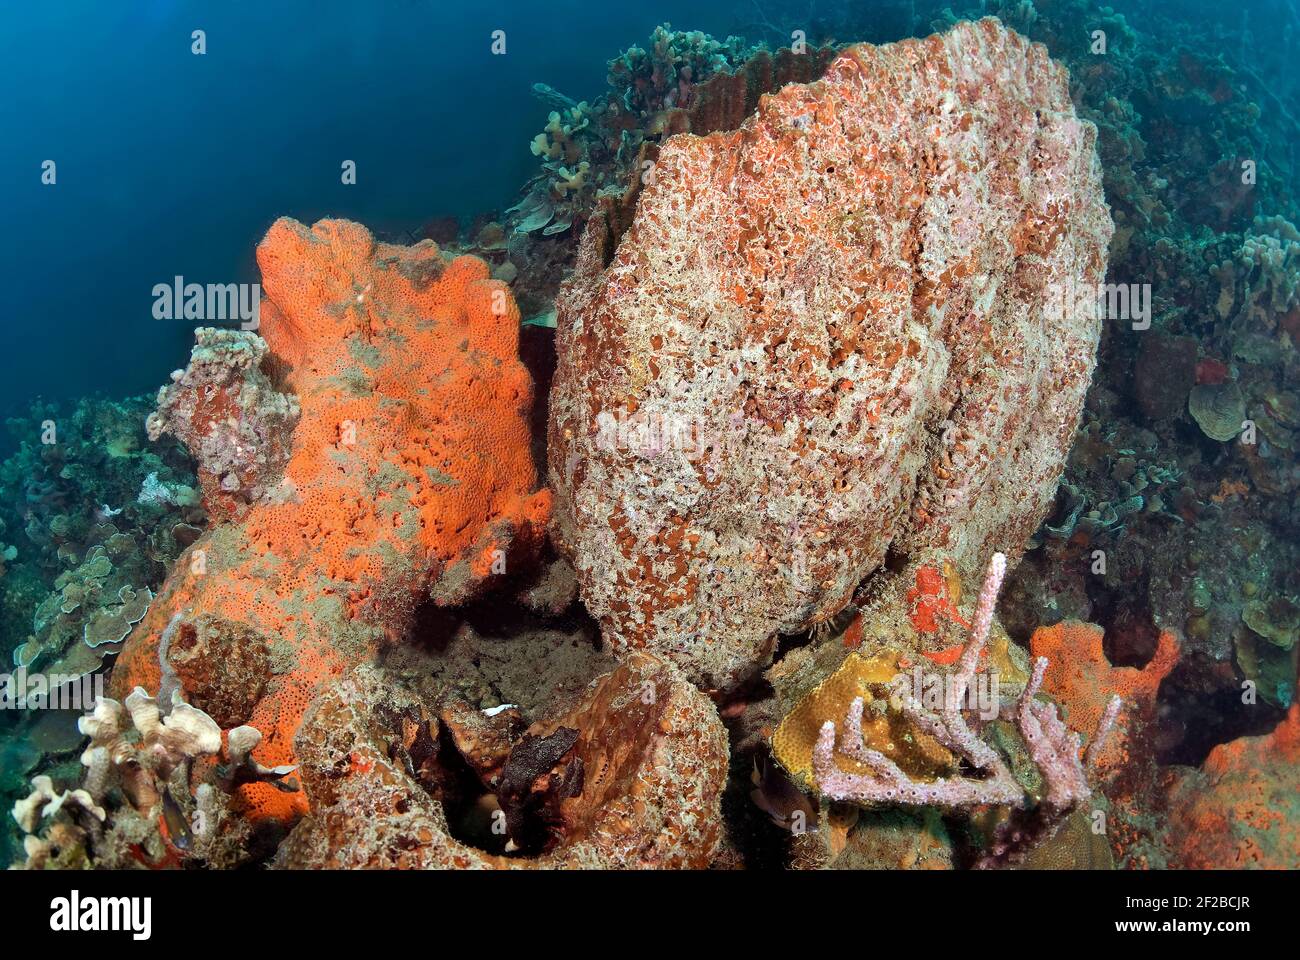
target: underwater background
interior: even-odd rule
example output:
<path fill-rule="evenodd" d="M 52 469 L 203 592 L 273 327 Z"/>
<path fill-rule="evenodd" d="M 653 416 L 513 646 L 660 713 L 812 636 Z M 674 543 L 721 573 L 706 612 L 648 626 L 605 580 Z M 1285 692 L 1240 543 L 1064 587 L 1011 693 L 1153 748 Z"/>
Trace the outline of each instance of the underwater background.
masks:
<path fill-rule="evenodd" d="M 545 392 L 554 369 L 555 295 L 573 265 L 584 224 L 634 169 L 637 147 L 674 134 L 674 100 L 715 75 L 735 74 L 799 36 L 812 51 L 789 79 L 811 82 L 845 43 L 889 43 L 988 15 L 1046 47 L 1067 68 L 1074 109 L 1097 126 L 1104 191 L 1115 224 L 1107 280 L 1150 286 L 1150 329 L 1138 334 L 1119 321 L 1105 325 L 1084 413 L 1054 504 L 1004 588 L 998 614 L 1011 642 L 1090 664 L 1094 681 L 1144 704 L 1143 728 L 1125 744 L 1131 762 L 1108 783 L 1109 844 L 1076 825 L 1035 866 L 1300 867 L 1300 791 L 1294 699 L 1300 649 L 1300 461 L 1300 229 L 1300 73 L 1300 8 L 1294 0 L 1159 2 L 849 0 L 500 4 L 486 10 L 425 0 L 69 3 L 10 5 L 0 15 L 0 177 L 6 304 L 0 339 L 6 374 L 0 382 L 0 657 L 51 674 L 105 675 L 180 556 L 213 524 L 191 456 L 173 436 L 145 436 L 157 389 L 188 358 L 196 323 L 156 317 L 156 284 L 257 282 L 256 245 L 278 217 L 354 219 L 393 244 L 433 239 L 444 252 L 478 255 L 511 291 L 524 323 L 520 351 L 537 387 L 533 459 L 544 465 Z M 802 863 L 787 825 L 809 803 L 735 727 L 724 812 L 744 866 Z M 70 788 L 82 779 L 78 711 L 0 711 L 0 806 L 21 801 L 36 775 Z M 963 841 L 930 819 L 882 833 L 844 854 L 854 866 L 951 865 Z M 8 815 L 0 832 L 0 860 L 22 860 L 22 832 Z M 1089 558 L 1099 548 L 1122 576 L 1088 577 Z M 586 637 L 596 628 L 571 604 L 563 628 Z M 426 633 L 449 629 L 441 612 L 416 619 Z M 733 129 L 724 118 L 691 117 L 694 128 Z M 617 102 L 619 129 L 590 105 Z M 598 661 L 583 645 L 575 678 Z M 494 31 L 505 30 L 505 54 L 493 53 Z M 1107 52 L 1095 52 L 1095 29 L 1106 31 Z M 821 640 L 783 637 L 783 650 Z"/>
<path fill-rule="evenodd" d="M 86 0 L 5 12 L 2 120 L 12 139 L 2 158 L 7 211 L 26 227 L 22 238 L 9 238 L 4 253 L 15 295 L 12 316 L 43 317 L 40 322 L 5 324 L 1 351 L 26 358 L 0 386 L 0 409 L 13 413 L 37 394 L 54 399 L 101 391 L 117 395 L 151 390 L 168 371 L 167 357 L 185 356 L 192 330 L 152 319 L 152 287 L 179 274 L 199 283 L 256 281 L 252 245 L 280 214 L 311 223 L 325 215 L 344 216 L 399 235 L 438 217 L 465 218 L 508 206 L 535 164 L 528 149 L 539 105 L 530 88 L 539 80 L 582 97 L 601 91 L 606 61 L 664 20 L 695 17 L 701 30 L 724 33 L 730 17 L 675 1 L 661 6 L 615 5 L 597 10 L 572 0 L 496 13 L 419 0 L 361 4 L 300 0 L 271 4 L 162 2 L 108 4 Z M 27 172 L 35 156 L 58 159 L 59 190 L 49 191 Z M 503 14 L 509 17 L 509 53 L 495 58 L 485 41 Z M 221 56 L 193 57 L 188 39 L 193 29 L 205 29 Z M 342 185 L 338 165 L 350 158 L 360 170 L 355 184 Z M 51 263 L 61 262 L 66 282 L 49 284 Z"/>

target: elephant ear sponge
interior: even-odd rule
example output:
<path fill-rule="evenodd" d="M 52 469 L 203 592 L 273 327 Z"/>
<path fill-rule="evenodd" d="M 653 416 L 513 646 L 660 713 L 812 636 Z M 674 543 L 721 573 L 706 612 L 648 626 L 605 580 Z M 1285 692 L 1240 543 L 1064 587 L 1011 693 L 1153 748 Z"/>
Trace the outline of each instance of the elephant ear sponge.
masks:
<path fill-rule="evenodd" d="M 266 734 L 256 758 L 267 766 L 295 763 L 292 742 L 303 712 L 325 682 L 369 655 L 382 639 L 403 637 L 422 595 L 444 604 L 460 603 L 540 545 L 551 497 L 537 487 L 527 425 L 532 398 L 532 381 L 517 356 L 518 307 L 481 260 L 464 256 L 446 263 L 431 241 L 408 247 L 377 243 L 364 226 L 325 219 L 311 227 L 281 218 L 258 247 L 264 294 L 260 332 L 270 352 L 257 370 L 261 395 L 292 394 L 299 409 L 279 482 L 261 478 L 266 493 L 208 531 L 181 557 L 155 603 L 128 640 L 111 681 L 118 693 L 138 685 L 156 691 L 161 679 L 159 638 L 178 615 L 170 657 L 185 658 L 183 637 L 203 635 L 209 644 L 267 649 L 270 655 L 222 657 L 222 689 L 250 691 L 248 722 Z M 305 810 L 304 796 L 253 783 L 240 789 L 252 817 L 290 817 Z M 206 378 L 188 371 L 167 388 L 167 409 L 190 409 L 172 393 L 187 385 L 203 391 Z M 277 391 L 264 388 L 267 377 L 277 380 Z"/>
<path fill-rule="evenodd" d="M 550 401 L 549 472 L 556 499 L 556 536 L 576 562 L 583 598 L 616 648 L 655 647 L 706 685 L 730 685 L 768 659 L 776 634 L 801 631 L 836 614 L 889 551 L 915 559 L 948 557 L 973 581 L 995 549 L 1017 558 L 1053 496 L 1094 366 L 1100 323 L 1094 293 L 1104 277 L 1112 224 L 1104 201 L 1093 126 L 1074 115 L 1065 71 L 1038 46 L 988 19 L 923 39 L 845 49 L 818 83 L 785 86 L 735 132 L 670 138 L 650 171 L 632 225 L 612 253 L 607 229 L 593 220 L 558 304 L 558 366 Z"/>

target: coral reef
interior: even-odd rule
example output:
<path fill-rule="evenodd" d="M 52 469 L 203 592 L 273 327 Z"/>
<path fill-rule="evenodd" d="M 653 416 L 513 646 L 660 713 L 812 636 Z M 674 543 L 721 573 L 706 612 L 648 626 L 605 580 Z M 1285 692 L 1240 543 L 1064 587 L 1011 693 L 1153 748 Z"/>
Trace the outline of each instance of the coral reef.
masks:
<path fill-rule="evenodd" d="M 674 137 L 663 146 L 631 228 L 615 251 L 604 251 L 601 231 L 588 230 L 576 270 L 559 301 L 558 368 L 551 396 L 550 479 L 557 496 L 557 536 L 578 570 L 582 596 L 615 647 L 658 649 L 706 686 L 730 686 L 770 658 L 775 634 L 795 632 L 836 614 L 889 549 L 909 555 L 941 549 L 967 572 L 996 547 L 1016 557 L 1036 527 L 1054 490 L 1087 387 L 1098 330 L 1095 309 L 1064 304 L 1065 292 L 1101 282 L 1111 226 L 1103 204 L 1091 126 L 1074 118 L 1063 74 L 1044 53 L 990 19 L 923 40 L 848 50 L 814 84 L 786 86 L 735 134 Z"/>
<path fill-rule="evenodd" d="M 673 31 L 669 24 L 655 28 L 648 51 L 634 45 L 609 64 L 609 93 L 592 105 L 586 101 L 576 102 L 541 84 L 533 92 L 558 108 L 550 113 L 545 129 L 530 142 L 530 151 L 541 160 L 543 172 L 527 186 L 524 198 L 507 212 L 514 233 L 525 235 L 538 231 L 545 238 L 565 233 L 576 224 L 579 230 L 603 193 L 621 190 L 640 170 L 631 170 L 631 161 L 640 159 L 639 146 L 647 133 L 662 132 L 670 125 L 662 115 L 675 111 L 688 116 L 701 83 L 716 75 L 727 76 L 759 51 L 745 48 L 740 38 L 731 37 L 724 43 L 698 31 Z"/>
<path fill-rule="evenodd" d="M 828 720 L 822 727 L 812 758 L 817 790 L 834 799 L 866 803 L 895 802 L 955 808 L 1019 802 L 1022 792 L 1006 764 L 969 728 L 965 714 L 968 691 L 987 641 L 998 591 L 1005 573 L 1006 557 L 995 553 L 979 598 L 969 640 L 963 649 L 938 712 L 926 709 L 917 698 L 920 692 L 899 694 L 901 709 L 914 725 L 986 777 L 980 780 L 940 778 L 930 782 L 914 781 L 886 755 L 865 744 L 862 728 L 863 698 L 855 698 L 847 711 L 841 736 L 837 738 L 835 722 Z M 1053 707 L 1034 703 L 1048 662 L 1041 657 L 1015 706 L 1015 718 L 1048 785 L 1045 801 L 1059 812 L 1069 810 L 1089 797 L 1089 791 L 1079 761 L 1079 741 L 1068 737 Z M 1114 700 L 1099 725 L 1094 745 L 1104 739 L 1113 723 L 1118 702 Z M 846 773 L 835 764 L 836 750 L 865 767 L 864 774 Z"/>
<path fill-rule="evenodd" d="M 1080 0 L 970 0 L 821 6 L 766 0 L 744 6 L 746 38 L 661 28 L 608 64 L 607 88 L 582 102 L 537 83 L 548 117 L 528 146 L 536 166 L 514 206 L 472 220 L 433 216 L 400 247 L 345 221 L 277 222 L 257 251 L 266 293 L 259 330 L 197 329 L 190 363 L 152 398 L 38 405 L 8 426 L 19 443 L 0 470 L 0 640 L 15 665 L 78 680 L 113 668 L 112 695 L 81 720 L 73 710 L 0 712 L 0 792 L 8 809 L 0 859 L 33 868 L 309 867 L 955 869 L 1300 868 L 1300 710 L 1295 703 L 1300 666 L 1300 390 L 1300 187 L 1291 22 L 1275 38 L 1234 8 L 1187 18 L 1150 0 L 1100 10 Z M 558 507 L 546 541 L 551 493 L 536 490 L 535 464 L 547 464 Z M 978 596 L 966 589 L 997 551 Z"/>
<path fill-rule="evenodd" d="M 66 414 L 55 405 L 36 405 L 27 419 L 10 420 L 8 426 L 20 445 L 0 466 L 0 488 L 22 492 L 18 502 L 0 499 L 0 529 L 10 529 L 22 540 L 7 550 L 0 632 L 7 641 L 4 653 L 17 666 L 75 677 L 99 670 L 106 656 L 117 651 L 131 624 L 139 620 L 175 557 L 199 536 L 207 518 L 193 489 L 194 473 L 177 445 L 165 441 L 148 450 L 142 422 L 146 402 L 142 398 L 116 402 L 84 400 Z M 144 497 L 144 490 L 166 491 L 167 496 Z"/>
<path fill-rule="evenodd" d="M 595 175 L 588 179 L 591 163 L 589 158 L 596 132 L 584 135 L 593 122 L 594 113 L 587 101 L 566 107 L 563 114 L 552 110 L 545 128 L 530 144 L 531 153 L 541 159 L 543 171 L 533 182 L 533 187 L 517 204 L 506 211 L 515 233 L 526 235 L 538 230 L 544 238 L 568 231 L 577 216 L 591 208 L 596 192 Z"/>
<path fill-rule="evenodd" d="M 402 638 L 421 595 L 445 605 L 461 602 L 537 548 L 550 497 L 537 492 L 528 441 L 529 377 L 517 359 L 519 315 L 507 290 L 473 257 L 445 262 L 431 241 L 409 248 L 377 243 L 366 229 L 346 221 L 323 220 L 311 228 L 285 218 L 276 222 L 257 249 L 264 290 L 259 341 L 244 333 L 220 337 L 202 332 L 192 366 L 160 394 L 162 423 L 199 445 L 207 496 L 229 516 L 192 545 L 125 646 L 113 677 L 114 689 L 157 688 L 160 678 L 158 642 L 177 614 L 182 620 L 168 659 L 188 694 L 225 713 L 224 721 L 250 724 L 267 733 L 259 758 L 272 767 L 293 763 L 293 735 L 306 708 L 328 680 L 369 655 L 387 637 Z M 252 782 L 239 790 L 252 818 L 288 818 L 303 812 L 302 797 Z M 276 453 L 245 448 L 271 424 L 288 425 L 299 408 L 282 470 Z"/>
<path fill-rule="evenodd" d="M 104 544 L 97 544 L 90 548 L 82 564 L 55 577 L 54 591 L 37 607 L 33 622 L 34 635 L 13 651 L 14 666 L 36 669 L 74 679 L 97 671 L 108 654 L 116 653 L 133 626 L 143 618 L 154 595 L 148 588 L 133 589 L 130 572 L 113 564 L 134 549 L 135 542 L 124 534 L 112 533 Z"/>
<path fill-rule="evenodd" d="M 716 73 L 732 71 L 754 53 L 742 38 L 733 36 L 721 41 L 699 31 L 673 31 L 669 23 L 655 28 L 650 40 L 650 50 L 634 45 L 608 64 L 609 84 L 615 97 L 624 109 L 643 116 L 674 107 L 689 108 L 696 95 L 696 86 Z"/>
<path fill-rule="evenodd" d="M 1098 369 L 1054 517 L 1038 538 L 1041 545 L 1013 574 L 1008 625 L 1022 643 L 1039 623 L 1078 618 L 1104 626 L 1110 652 L 1135 665 L 1150 657 L 1162 631 L 1180 634 L 1182 661 L 1172 674 L 1156 736 L 1161 763 L 1199 764 L 1216 745 L 1269 728 L 1292 701 L 1296 674 L 1294 654 L 1262 638 L 1243 618 L 1246 604 L 1296 596 L 1300 535 L 1293 503 L 1299 477 L 1295 453 L 1297 352 L 1296 258 L 1297 120 L 1274 76 L 1260 66 L 1289 46 L 1284 36 L 1244 29 L 1252 11 L 1220 11 L 1192 22 L 1160 4 L 1139 0 L 1119 13 L 1072 0 L 1007 3 L 915 5 L 922 21 L 937 13 L 936 27 L 986 11 L 1043 44 L 1068 67 L 1077 111 L 1097 125 L 1106 196 L 1116 223 L 1107 283 L 1115 289 L 1149 287 L 1149 329 L 1109 303 Z M 1114 471 L 1128 458 L 1151 480 L 1144 491 L 1117 490 Z M 1241 682 L 1252 680 L 1272 709 L 1258 710 L 1239 699 Z M 1174 480 L 1153 481 L 1141 460 Z M 1100 549 L 1109 573 L 1091 570 Z"/>
<path fill-rule="evenodd" d="M 1103 646 L 1105 631 L 1097 625 L 1073 620 L 1036 630 L 1030 641 L 1030 654 L 1050 661 L 1043 689 L 1062 705 L 1066 722 L 1074 731 L 1090 731 L 1104 722 L 1117 696 L 1121 703 L 1110 738 L 1090 757 L 1108 804 L 1107 838 L 1117 859 L 1129 866 L 1155 854 L 1148 847 L 1160 827 L 1163 790 L 1156 761 L 1161 688 L 1180 661 L 1181 645 L 1174 633 L 1162 632 L 1151 658 L 1141 667 L 1111 665 Z"/>
<path fill-rule="evenodd" d="M 10 419 L 6 425 L 17 445 L 0 464 L 0 528 L 7 543 L 0 580 L 0 657 L 57 685 L 60 695 L 106 671 L 132 624 L 140 620 L 177 555 L 199 536 L 208 519 L 199 502 L 193 468 L 178 444 L 166 439 L 150 446 L 143 425 L 149 401 L 142 397 L 113 401 L 88 397 L 73 404 L 36 403 L 26 416 Z M 77 747 L 76 718 L 65 711 L 9 711 L 0 716 L 0 743 L 6 751 L 0 793 L 5 806 L 27 792 L 29 776 L 38 771 L 59 779 L 63 758 Z M 7 842 L 20 843 L 20 836 L 0 829 L 0 860 L 8 861 Z"/>

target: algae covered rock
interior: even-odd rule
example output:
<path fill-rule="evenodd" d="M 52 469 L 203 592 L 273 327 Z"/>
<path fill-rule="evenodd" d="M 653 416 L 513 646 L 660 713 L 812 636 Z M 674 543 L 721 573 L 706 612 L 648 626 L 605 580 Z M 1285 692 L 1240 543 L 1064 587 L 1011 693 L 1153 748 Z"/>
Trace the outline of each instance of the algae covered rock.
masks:
<path fill-rule="evenodd" d="M 334 684 L 308 711 L 297 739 L 303 783 L 313 809 L 280 848 L 276 865 L 288 868 L 703 868 L 710 864 L 722 840 L 721 798 L 729 764 L 726 734 L 714 706 L 668 663 L 640 653 L 591 683 L 580 703 L 557 721 L 536 724 L 513 742 L 504 765 L 497 763 L 469 790 L 454 771 L 467 765 L 480 769 L 466 739 L 441 735 L 447 720 L 382 668 L 363 664 Z M 508 825 L 511 855 L 487 850 L 457 837 L 477 811 L 494 812 L 496 822 Z"/>
<path fill-rule="evenodd" d="M 252 332 L 198 327 L 189 366 L 172 374 L 172 383 L 159 389 L 157 409 L 145 422 L 149 438 L 156 441 L 164 432 L 176 435 L 197 458 L 205 505 L 214 516 L 234 515 L 253 502 L 273 495 L 289 455 L 288 444 L 300 412 L 297 396 L 279 391 L 262 368 L 269 350 L 264 340 Z"/>

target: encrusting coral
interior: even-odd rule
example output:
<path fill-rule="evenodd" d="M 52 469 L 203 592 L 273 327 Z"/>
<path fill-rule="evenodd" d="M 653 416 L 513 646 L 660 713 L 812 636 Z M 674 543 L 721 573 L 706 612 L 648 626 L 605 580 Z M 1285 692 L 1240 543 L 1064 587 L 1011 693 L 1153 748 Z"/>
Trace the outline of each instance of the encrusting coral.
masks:
<path fill-rule="evenodd" d="M 558 368 L 551 396 L 549 474 L 556 496 L 556 537 L 575 562 L 584 601 L 616 649 L 650 648 L 673 659 L 704 686 L 729 687 L 770 659 L 776 634 L 798 632 L 837 614 L 889 550 L 915 559 L 940 550 L 971 578 L 995 548 L 1017 558 L 1051 502 L 1092 371 L 1099 327 L 1095 303 L 1077 293 L 1102 281 L 1112 226 L 1102 198 L 1093 127 L 1075 117 L 1064 72 L 1038 47 L 988 19 L 922 40 L 848 48 L 816 83 L 784 87 L 735 133 L 673 137 L 663 146 L 631 227 L 616 250 L 604 250 L 601 230 L 587 230 L 575 272 L 559 299 Z"/>
<path fill-rule="evenodd" d="M 551 498 L 537 491 L 527 427 L 533 385 L 517 354 L 519 315 L 509 292 L 476 257 L 446 261 L 430 240 L 409 248 L 376 242 L 364 226 L 326 219 L 309 228 L 286 217 L 273 225 L 256 251 L 265 295 L 258 339 L 245 332 L 219 336 L 201 331 L 192 367 L 163 390 L 156 428 L 165 425 L 198 446 L 206 498 L 226 521 L 210 529 L 182 556 L 145 618 L 127 641 L 112 678 L 114 691 L 160 685 L 158 641 L 180 615 L 168 660 L 185 690 L 224 713 L 224 723 L 251 724 L 265 733 L 258 758 L 272 768 L 294 763 L 293 738 L 303 712 L 327 682 L 367 656 L 386 638 L 403 637 L 421 595 L 443 604 L 460 603 L 539 545 Z M 304 811 L 303 797 L 254 781 L 239 789 L 251 819 L 294 817 Z M 285 460 L 243 446 L 273 422 L 293 426 Z"/>

